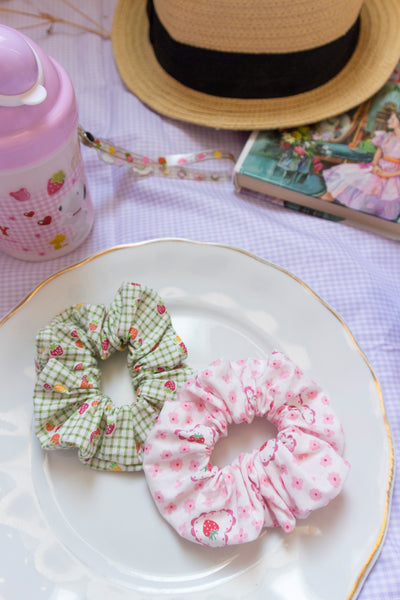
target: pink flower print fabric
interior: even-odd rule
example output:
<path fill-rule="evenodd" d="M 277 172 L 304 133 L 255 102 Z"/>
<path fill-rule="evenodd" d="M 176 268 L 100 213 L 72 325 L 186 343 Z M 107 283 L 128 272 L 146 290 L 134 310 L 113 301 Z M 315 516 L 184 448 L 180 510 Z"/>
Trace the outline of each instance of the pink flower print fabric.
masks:
<path fill-rule="evenodd" d="M 233 362 L 218 360 L 189 379 L 179 392 L 177 400 L 165 402 L 145 445 L 143 466 L 149 489 L 161 514 L 180 535 L 191 541 L 213 547 L 249 542 L 257 538 L 264 527 L 279 527 L 288 532 L 293 531 L 297 519 L 304 519 L 314 510 L 324 507 L 341 492 L 350 464 L 343 458 L 344 438 L 342 427 L 324 392 L 287 357 L 275 351 L 265 360 L 249 359 Z M 251 452 L 240 454 L 233 463 L 222 468 L 212 464 L 212 451 L 219 438 L 227 435 L 229 425 L 233 423 L 251 423 L 255 417 L 264 417 L 277 427 L 277 436 Z"/>

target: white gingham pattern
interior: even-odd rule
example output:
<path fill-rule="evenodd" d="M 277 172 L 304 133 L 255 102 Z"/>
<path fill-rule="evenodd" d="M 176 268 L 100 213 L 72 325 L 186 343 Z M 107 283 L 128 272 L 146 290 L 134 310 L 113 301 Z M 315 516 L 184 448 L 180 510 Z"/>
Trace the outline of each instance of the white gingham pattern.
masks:
<path fill-rule="evenodd" d="M 303 280 L 337 311 L 348 325 L 374 369 L 382 390 L 395 448 L 400 445 L 400 418 L 399 401 L 400 379 L 400 243 L 353 228 L 285 210 L 262 201 L 238 196 L 230 183 L 212 184 L 150 178 L 134 181 L 125 169 L 104 165 L 91 149 L 82 148 L 89 188 L 95 205 L 95 223 L 92 233 L 81 246 L 69 254 L 52 261 L 32 264 L 14 259 L 0 252 L 0 316 L 4 316 L 43 280 L 58 271 L 108 247 L 161 237 L 182 237 L 196 240 L 225 243 L 241 247 L 290 271 Z M 247 132 L 225 132 L 177 122 L 157 115 L 127 91 L 118 74 L 112 55 L 111 42 L 92 34 L 55 24 L 50 35 L 43 26 L 24 31 L 65 67 L 72 79 L 79 104 L 80 121 L 84 128 L 142 154 L 157 158 L 160 154 L 199 151 L 205 148 L 225 147 L 238 156 L 248 136 Z M 400 600 L 400 572 L 398 566 L 400 551 L 400 486 L 397 479 L 394 485 L 389 524 L 381 554 L 358 595 L 359 600 Z M 110 30 L 116 0 L 85 0 L 84 11 Z M 41 0 L 40 10 L 78 21 L 79 16 L 62 3 L 51 0 Z M 1 13 L 1 22 L 14 27 L 23 26 L 33 22 L 29 17 Z M 28 0 L 9 0 L 6 7 L 28 11 L 38 8 Z"/>
<path fill-rule="evenodd" d="M 187 355 L 186 347 L 173 328 L 170 317 L 161 298 L 151 289 L 136 283 L 127 282 L 121 285 L 110 307 L 93 304 L 78 304 L 63 311 L 38 332 L 36 360 L 37 377 L 34 392 L 35 431 L 43 448 L 48 450 L 75 447 L 79 449 L 78 458 L 90 467 L 107 470 L 134 471 L 142 469 L 143 445 L 165 401 L 175 398 L 177 389 L 188 379 L 191 369 L 182 365 Z M 133 388 L 131 400 L 121 406 L 116 406 L 109 397 L 101 393 L 101 372 L 96 359 L 106 360 L 111 354 L 128 348 L 127 364 Z"/>

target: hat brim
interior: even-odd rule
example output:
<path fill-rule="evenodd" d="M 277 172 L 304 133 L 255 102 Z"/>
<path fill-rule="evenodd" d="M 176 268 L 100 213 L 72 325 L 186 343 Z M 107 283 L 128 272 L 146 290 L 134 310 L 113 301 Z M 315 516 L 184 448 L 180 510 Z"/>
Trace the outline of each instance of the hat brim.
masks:
<path fill-rule="evenodd" d="M 350 60 L 340 73 L 327 83 L 311 91 L 289 97 L 266 99 L 241 99 L 217 97 L 193 90 L 183 85 L 167 74 L 158 63 L 149 40 L 146 0 L 119 0 L 115 10 L 112 29 L 112 43 L 115 60 L 121 76 L 126 85 L 138 98 L 155 111 L 171 118 L 200 125 L 223 129 L 244 130 L 292 127 L 315 122 L 344 112 L 356 106 L 371 96 L 381 88 L 390 76 L 400 57 L 400 0 L 365 0 L 361 12 L 361 24 L 358 44 Z"/>

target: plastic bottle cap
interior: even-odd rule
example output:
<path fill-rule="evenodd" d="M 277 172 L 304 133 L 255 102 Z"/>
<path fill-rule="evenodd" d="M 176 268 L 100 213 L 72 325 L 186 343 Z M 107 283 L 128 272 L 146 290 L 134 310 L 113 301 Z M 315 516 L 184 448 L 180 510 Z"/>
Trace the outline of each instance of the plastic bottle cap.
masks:
<path fill-rule="evenodd" d="M 35 105 L 44 101 L 47 96 L 47 92 L 43 85 L 44 79 L 43 66 L 37 53 L 24 37 L 20 36 L 16 30 L 2 28 L 0 36 L 0 106 L 11 107 L 23 105 Z"/>
<path fill-rule="evenodd" d="M 29 165 L 49 156 L 63 144 L 77 127 L 78 115 L 76 101 L 72 83 L 64 68 L 48 55 L 32 40 L 19 31 L 0 23 L 0 173 Z"/>

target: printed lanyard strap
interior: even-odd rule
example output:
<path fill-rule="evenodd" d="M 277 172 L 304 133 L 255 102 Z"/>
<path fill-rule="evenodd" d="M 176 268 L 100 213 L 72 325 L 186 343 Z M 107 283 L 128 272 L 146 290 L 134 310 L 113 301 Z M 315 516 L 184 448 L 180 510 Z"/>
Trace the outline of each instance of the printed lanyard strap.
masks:
<path fill-rule="evenodd" d="M 230 151 L 212 149 L 194 153 L 167 155 L 159 157 L 155 160 L 148 157 L 127 150 L 114 144 L 107 140 L 95 136 L 79 126 L 78 131 L 81 142 L 86 146 L 96 149 L 101 159 L 107 164 L 126 165 L 134 176 L 157 176 L 191 180 L 200 181 L 209 181 L 218 182 L 231 180 L 233 167 L 225 170 L 206 170 L 194 168 L 190 166 L 208 160 L 229 160 L 232 164 L 236 160 Z"/>

